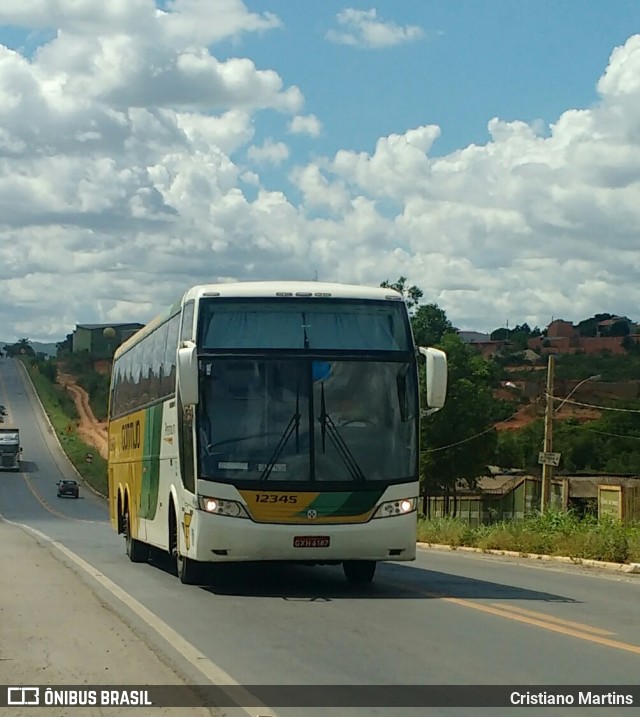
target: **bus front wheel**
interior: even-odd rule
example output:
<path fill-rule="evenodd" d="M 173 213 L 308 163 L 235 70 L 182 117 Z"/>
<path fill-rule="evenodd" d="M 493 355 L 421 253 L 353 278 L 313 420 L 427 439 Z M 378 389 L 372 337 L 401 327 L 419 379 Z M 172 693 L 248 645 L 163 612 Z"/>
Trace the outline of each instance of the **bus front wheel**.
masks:
<path fill-rule="evenodd" d="M 194 584 L 198 582 L 199 572 L 199 566 L 198 562 L 191 559 L 176 552 L 175 562 L 176 566 L 176 572 L 178 577 L 183 584 Z"/>
<path fill-rule="evenodd" d="M 348 582 L 356 584 L 367 584 L 372 582 L 376 569 L 376 561 L 345 561 L 343 564 L 343 569 Z"/>
<path fill-rule="evenodd" d="M 177 520 L 172 520 L 170 528 L 171 532 L 170 549 L 174 565 L 174 569 L 177 576 L 183 584 L 193 584 L 197 583 L 199 576 L 199 563 L 185 556 L 181 555 L 179 545 L 179 533 L 177 527 Z"/>

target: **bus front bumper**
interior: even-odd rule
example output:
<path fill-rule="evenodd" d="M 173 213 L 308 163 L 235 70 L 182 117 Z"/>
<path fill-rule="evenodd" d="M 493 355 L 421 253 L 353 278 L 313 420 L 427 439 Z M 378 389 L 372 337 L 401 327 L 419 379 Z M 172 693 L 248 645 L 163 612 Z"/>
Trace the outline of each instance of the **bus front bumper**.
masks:
<path fill-rule="evenodd" d="M 415 561 L 417 536 L 416 513 L 371 520 L 367 523 L 306 525 L 256 523 L 250 520 L 206 514 L 202 511 L 196 511 L 196 519 L 188 556 L 196 560 L 207 562 L 266 561 L 286 561 L 310 563 L 335 562 L 350 560 L 393 561 Z"/>

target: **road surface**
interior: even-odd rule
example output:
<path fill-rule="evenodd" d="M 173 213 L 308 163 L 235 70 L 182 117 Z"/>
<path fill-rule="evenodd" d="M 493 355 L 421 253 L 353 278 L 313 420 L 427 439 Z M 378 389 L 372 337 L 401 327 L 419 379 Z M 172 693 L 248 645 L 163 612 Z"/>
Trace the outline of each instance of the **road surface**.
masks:
<path fill-rule="evenodd" d="M 578 567 L 532 564 L 523 560 L 421 550 L 414 564 L 380 566 L 374 586 L 359 589 L 346 584 L 340 567 L 217 568 L 204 586 L 183 586 L 161 561 L 142 565 L 130 563 L 124 552 L 124 541 L 111 530 L 104 501 L 82 487 L 80 500 L 56 499 L 55 483 L 61 476 L 74 477 L 14 360 L 0 360 L 0 402 L 8 407 L 22 434 L 25 464 L 23 473 L 0 473 L 0 513 L 6 519 L 37 530 L 40 542 L 55 541 L 61 570 L 75 570 L 105 604 L 181 673 L 198 684 L 234 681 L 242 685 L 293 684 L 328 685 L 587 685 L 605 693 L 607 686 L 637 684 L 640 671 L 640 576 L 612 574 Z M 355 707 L 347 712 L 354 717 L 434 716 L 488 717 L 496 714 L 495 708 L 427 708 Z M 343 714 L 345 710 L 310 708 L 247 709 L 249 714 L 276 714 L 285 717 L 314 717 Z M 634 708 L 549 708 L 544 714 L 565 714 L 607 717 L 615 713 L 640 714 L 640 702 Z M 536 708 L 518 707 L 518 715 L 540 714 Z M 41 595 L 43 613 L 47 611 L 47 595 Z M 497 713 L 512 715 L 513 708 Z"/>

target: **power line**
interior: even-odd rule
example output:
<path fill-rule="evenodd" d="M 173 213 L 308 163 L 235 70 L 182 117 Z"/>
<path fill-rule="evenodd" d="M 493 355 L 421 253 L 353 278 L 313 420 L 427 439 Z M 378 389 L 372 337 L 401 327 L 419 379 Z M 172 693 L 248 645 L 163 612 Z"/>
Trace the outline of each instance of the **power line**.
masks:
<path fill-rule="evenodd" d="M 451 444 L 450 444 L 436 448 L 431 448 L 420 452 L 422 453 L 430 453 L 440 451 L 466 443 L 490 432 L 502 424 L 506 423 L 519 414 L 516 412 L 507 418 L 500 421 L 481 432 L 474 435 Z"/>
<path fill-rule="evenodd" d="M 612 407 L 602 406 L 597 405 L 578 402 L 572 400 L 562 399 L 559 397 L 551 397 L 555 400 L 564 400 L 564 402 L 574 405 L 582 407 L 590 408 L 603 411 L 610 411 L 630 413 L 640 413 L 640 409 L 629 409 Z"/>
<path fill-rule="evenodd" d="M 603 435 L 625 439 L 640 440 L 640 436 L 634 436 L 612 433 L 590 428 L 580 425 L 570 425 L 569 423 L 568 428 L 576 428 L 590 432 Z"/>
<path fill-rule="evenodd" d="M 492 426 L 484 431 L 467 438 L 459 441 L 455 443 L 450 444 L 436 448 L 431 448 L 420 452 L 423 453 L 431 453 L 444 450 L 450 448 L 457 446 L 475 439 L 492 431 L 500 424 L 495 424 L 497 425 Z"/>
<path fill-rule="evenodd" d="M 441 451 L 461 445 L 476 439 L 492 431 L 502 424 L 506 423 L 518 415 L 518 411 L 507 418 L 500 421 L 481 432 L 451 444 L 435 448 L 430 448 L 420 452 L 423 454 L 432 453 Z M 640 409 L 627 409 L 592 405 L 592 404 L 581 403 L 559 397 L 552 397 L 553 399 L 562 401 L 579 406 L 605 411 L 612 411 L 632 413 L 640 413 Z M 629 436 L 590 429 L 579 425 L 574 427 L 612 437 L 625 438 L 640 440 L 640 437 L 633 436 Z"/>

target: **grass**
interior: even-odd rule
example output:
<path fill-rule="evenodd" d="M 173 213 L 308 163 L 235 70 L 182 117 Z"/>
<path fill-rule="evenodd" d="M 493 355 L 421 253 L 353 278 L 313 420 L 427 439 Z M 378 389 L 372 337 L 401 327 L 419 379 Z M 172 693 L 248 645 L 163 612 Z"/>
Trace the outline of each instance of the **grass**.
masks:
<path fill-rule="evenodd" d="M 473 527 L 458 519 L 448 518 L 429 520 L 423 519 L 419 520 L 418 535 L 420 542 L 450 545 L 455 547 L 466 546 L 487 550 L 502 550 L 523 553 L 531 553 L 623 563 L 640 562 L 640 525 L 627 525 L 612 519 L 578 518 L 572 511 L 564 512 L 552 512 L 520 520 Z"/>
<path fill-rule="evenodd" d="M 87 483 L 100 493 L 106 496 L 108 491 L 107 478 L 107 463 L 102 457 L 94 446 L 90 446 L 80 439 L 76 431 L 76 425 L 78 416 L 74 403 L 66 390 L 53 383 L 38 367 L 38 363 L 27 359 L 23 362 L 28 371 L 35 388 L 64 451 L 78 472 Z M 87 463 L 85 458 L 88 452 L 93 455 L 93 463 Z M 71 426 L 71 432 L 67 429 Z"/>

